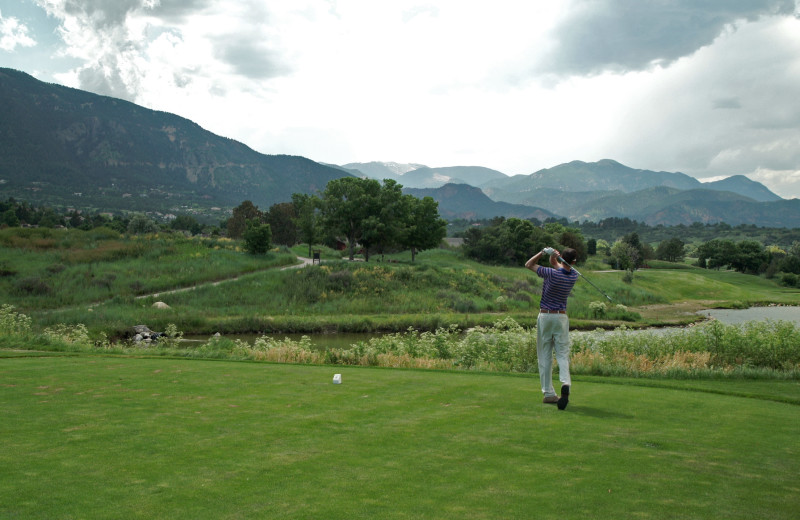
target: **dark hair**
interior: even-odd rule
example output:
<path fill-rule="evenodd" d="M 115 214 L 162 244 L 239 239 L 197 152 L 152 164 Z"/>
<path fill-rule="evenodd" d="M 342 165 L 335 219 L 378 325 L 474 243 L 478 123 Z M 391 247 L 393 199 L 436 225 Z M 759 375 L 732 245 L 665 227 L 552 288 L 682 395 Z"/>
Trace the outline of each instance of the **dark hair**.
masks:
<path fill-rule="evenodd" d="M 561 256 L 568 264 L 572 265 L 576 261 L 577 257 L 577 253 L 575 249 L 570 248 L 566 248 L 561 252 Z"/>

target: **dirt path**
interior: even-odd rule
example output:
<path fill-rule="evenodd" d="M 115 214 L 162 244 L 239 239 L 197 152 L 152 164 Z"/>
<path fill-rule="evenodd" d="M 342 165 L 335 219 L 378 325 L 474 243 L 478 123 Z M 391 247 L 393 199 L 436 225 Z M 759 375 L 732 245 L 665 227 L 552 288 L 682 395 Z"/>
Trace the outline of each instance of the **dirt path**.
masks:
<path fill-rule="evenodd" d="M 206 282 L 186 287 L 168 290 L 155 293 L 136 296 L 135 299 L 142 299 L 151 297 L 156 298 L 161 296 L 184 292 L 200 288 L 217 286 L 221 284 L 239 280 L 244 276 L 274 269 L 274 267 L 236 276 L 211 282 Z M 312 259 L 301 257 L 296 257 L 301 263 L 291 265 L 280 268 L 282 270 L 301 268 L 312 264 Z"/>

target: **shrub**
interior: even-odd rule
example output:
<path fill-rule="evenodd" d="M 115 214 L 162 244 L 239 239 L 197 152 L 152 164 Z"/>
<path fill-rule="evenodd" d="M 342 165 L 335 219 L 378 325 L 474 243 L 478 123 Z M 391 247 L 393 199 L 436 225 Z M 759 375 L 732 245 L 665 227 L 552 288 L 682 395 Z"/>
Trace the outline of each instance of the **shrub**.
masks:
<path fill-rule="evenodd" d="M 791 273 L 781 273 L 780 278 L 780 284 L 787 287 L 799 287 L 798 282 L 800 279 L 797 274 Z"/>
<path fill-rule="evenodd" d="M 262 255 L 267 253 L 271 247 L 272 234 L 271 229 L 269 224 L 263 224 L 253 221 L 247 221 L 247 228 L 244 232 L 243 237 L 245 250 L 250 253 L 256 255 Z"/>
<path fill-rule="evenodd" d="M 30 277 L 18 281 L 14 286 L 15 293 L 19 295 L 28 295 L 39 296 L 48 294 L 52 292 L 52 288 L 44 281 L 37 277 Z"/>
<path fill-rule="evenodd" d="M 171 322 L 167 326 L 163 335 L 159 336 L 157 341 L 159 345 L 165 348 L 176 348 L 182 339 L 183 337 L 183 332 L 178 330 L 177 326 Z"/>
<path fill-rule="evenodd" d="M 591 312 L 592 316 L 597 318 L 602 317 L 606 315 L 607 307 L 604 302 L 593 301 L 589 303 L 589 308 Z"/>
<path fill-rule="evenodd" d="M 70 345 L 85 346 L 90 346 L 91 342 L 87 327 L 83 324 L 70 325 L 62 324 L 58 324 L 54 326 L 46 328 L 43 333 L 45 337 L 51 340 L 65 343 Z"/>
<path fill-rule="evenodd" d="M 31 318 L 23 314 L 14 311 L 15 307 L 4 303 L 0 308 L 0 334 L 14 336 L 24 336 L 29 334 L 31 329 Z"/>

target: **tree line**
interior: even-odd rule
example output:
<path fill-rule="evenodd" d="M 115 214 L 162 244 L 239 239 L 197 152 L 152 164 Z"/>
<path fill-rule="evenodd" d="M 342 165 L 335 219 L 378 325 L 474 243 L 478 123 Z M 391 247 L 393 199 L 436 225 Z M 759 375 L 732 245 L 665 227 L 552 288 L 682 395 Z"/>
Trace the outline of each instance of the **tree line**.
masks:
<path fill-rule="evenodd" d="M 596 222 L 586 221 L 582 223 L 576 221 L 570 222 L 565 218 L 550 218 L 543 221 L 530 219 L 535 226 L 540 227 L 546 224 L 555 223 L 580 230 L 583 235 L 612 244 L 623 237 L 636 233 L 643 243 L 658 244 L 673 237 L 680 237 L 688 245 L 704 243 L 714 239 L 727 239 L 736 242 L 744 240 L 755 240 L 767 245 L 777 245 L 785 249 L 800 240 L 800 228 L 778 228 L 762 227 L 750 224 L 742 224 L 734 226 L 721 222 L 705 224 L 698 222 L 687 225 L 681 224 L 673 226 L 658 225 L 654 226 L 624 217 L 609 217 Z M 493 219 L 470 220 L 455 219 L 450 221 L 449 229 L 452 236 L 463 237 L 466 230 L 474 226 L 490 226 Z"/>
<path fill-rule="evenodd" d="M 554 246 L 561 249 L 568 247 L 577 250 L 579 263 L 591 255 L 601 255 L 611 267 L 626 271 L 626 281 L 632 281 L 635 270 L 647 265 L 647 261 L 655 259 L 671 262 L 683 262 L 687 258 L 696 258 L 696 265 L 701 268 L 718 269 L 724 268 L 747 274 L 764 275 L 768 278 L 777 278 L 781 284 L 794 287 L 800 283 L 800 241 L 795 241 L 787 250 L 776 246 L 766 246 L 756 240 L 742 240 L 738 242 L 726 239 L 713 239 L 698 246 L 687 244 L 677 236 L 666 238 L 653 247 L 641 239 L 636 231 L 625 234 L 611 243 L 603 239 L 591 238 L 585 239 L 582 230 L 555 220 L 538 224 L 532 220 L 497 218 L 479 225 L 473 225 L 462 233 L 464 240 L 463 252 L 466 256 L 484 263 L 504 265 L 521 265 L 536 252 L 547 246 Z"/>
<path fill-rule="evenodd" d="M 292 194 L 292 202 L 276 204 L 263 213 L 250 201 L 245 201 L 234 209 L 231 217 L 226 223 L 227 234 L 233 238 L 245 238 L 245 247 L 249 250 L 270 240 L 282 245 L 309 244 L 309 257 L 314 244 L 336 247 L 341 244 L 347 248 L 351 260 L 360 252 L 368 262 L 371 254 L 382 254 L 398 250 L 410 250 L 413 262 L 417 252 L 438 246 L 446 235 L 447 222 L 438 215 L 438 203 L 430 197 L 419 198 L 402 194 L 402 186 L 393 180 L 386 179 L 382 183 L 374 179 L 346 177 L 329 181 L 321 195 Z"/>
<path fill-rule="evenodd" d="M 162 229 L 171 229 L 190 233 L 227 234 L 230 238 L 243 239 L 245 250 L 255 254 L 263 254 L 274 245 L 292 246 L 298 243 L 308 243 L 310 257 L 314 245 L 325 245 L 336 248 L 343 244 L 348 250 L 351 261 L 358 252 L 368 261 L 371 254 L 381 254 L 401 250 L 410 250 L 413 262 L 417 252 L 439 246 L 446 234 L 447 222 L 438 215 L 438 203 L 430 197 L 419 198 L 402 194 L 402 186 L 395 181 L 346 177 L 330 181 L 320 195 L 293 193 L 291 202 L 277 203 L 264 212 L 247 199 L 234 209 L 231 217 L 221 222 L 219 226 L 203 226 L 193 216 L 179 215 L 168 223 L 160 225 L 144 214 L 126 216 L 100 214 L 86 215 L 73 210 L 66 215 L 58 215 L 50 208 L 36 208 L 27 203 L 10 199 L 0 203 L 0 227 L 14 227 L 22 225 L 90 229 L 105 226 L 122 233 L 155 233 Z"/>

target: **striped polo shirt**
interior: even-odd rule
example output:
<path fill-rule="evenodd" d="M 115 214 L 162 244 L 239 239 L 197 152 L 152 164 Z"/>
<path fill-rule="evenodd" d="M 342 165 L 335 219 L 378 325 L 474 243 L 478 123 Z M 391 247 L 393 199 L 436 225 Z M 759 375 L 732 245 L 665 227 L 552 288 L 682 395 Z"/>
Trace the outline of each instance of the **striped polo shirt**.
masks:
<path fill-rule="evenodd" d="M 577 280 L 578 275 L 574 268 L 568 271 L 563 268 L 556 269 L 547 267 L 539 267 L 536 272 L 543 280 L 542 298 L 540 304 L 541 309 L 556 311 L 566 311 L 567 300 L 572 288 Z"/>

